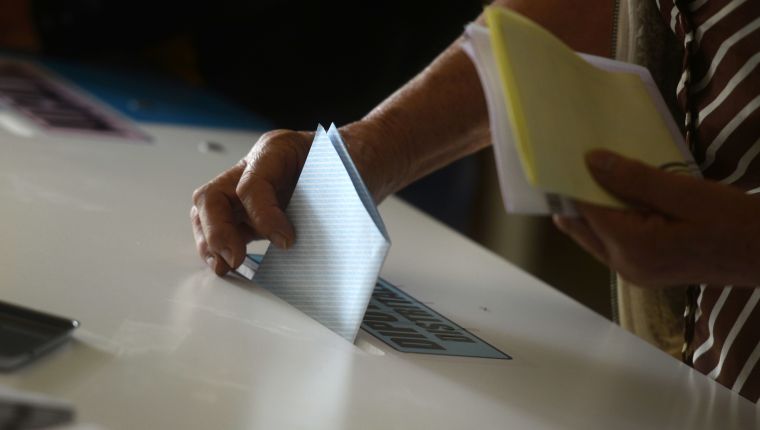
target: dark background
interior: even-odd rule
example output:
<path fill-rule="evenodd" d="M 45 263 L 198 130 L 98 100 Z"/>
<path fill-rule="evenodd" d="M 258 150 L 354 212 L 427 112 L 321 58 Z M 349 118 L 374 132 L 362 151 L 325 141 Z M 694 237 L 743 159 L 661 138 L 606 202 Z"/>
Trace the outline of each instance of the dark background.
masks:
<path fill-rule="evenodd" d="M 266 118 L 277 128 L 314 130 L 317 124 L 344 124 L 358 119 L 419 72 L 462 33 L 465 24 L 475 19 L 482 9 L 481 0 L 386 0 L 371 2 L 340 0 L 158 1 L 30 0 L 31 15 L 42 55 L 167 74 L 192 84 L 210 89 Z M 402 191 L 401 196 L 456 229 L 468 233 L 473 225 L 471 213 L 478 181 L 478 160 L 469 157 Z"/>
<path fill-rule="evenodd" d="M 118 63 L 161 69 L 213 89 L 270 119 L 278 127 L 311 129 L 318 121 L 342 123 L 357 119 L 417 73 L 461 33 L 465 24 L 477 16 L 483 6 L 479 0 L 385 0 L 376 2 L 287 0 L 239 1 L 223 0 L 199 2 L 159 1 L 32 0 L 33 19 L 44 54 L 90 61 Z"/>

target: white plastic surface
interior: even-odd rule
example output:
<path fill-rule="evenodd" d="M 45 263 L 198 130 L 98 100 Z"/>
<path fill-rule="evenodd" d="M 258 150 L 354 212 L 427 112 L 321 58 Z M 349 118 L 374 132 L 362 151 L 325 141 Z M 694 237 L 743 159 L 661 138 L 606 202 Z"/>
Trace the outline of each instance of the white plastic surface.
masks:
<path fill-rule="evenodd" d="M 513 361 L 401 354 L 361 332 L 356 347 L 269 293 L 245 281 L 214 276 L 196 256 L 188 217 L 191 190 L 240 158 L 257 137 L 253 135 L 149 126 L 146 130 L 157 139 L 152 145 L 23 137 L 0 131 L 0 299 L 79 319 L 82 324 L 71 343 L 18 372 L 0 375 L 0 384 L 68 400 L 76 406 L 80 420 L 107 429 L 555 429 L 758 428 L 760 409 L 641 341 L 506 262 L 392 198 L 380 207 L 394 244 L 382 275 L 437 311 L 514 357 Z M 197 145 L 206 139 L 223 144 L 225 153 L 200 152 Z M 263 252 L 264 243 L 250 249 Z"/>

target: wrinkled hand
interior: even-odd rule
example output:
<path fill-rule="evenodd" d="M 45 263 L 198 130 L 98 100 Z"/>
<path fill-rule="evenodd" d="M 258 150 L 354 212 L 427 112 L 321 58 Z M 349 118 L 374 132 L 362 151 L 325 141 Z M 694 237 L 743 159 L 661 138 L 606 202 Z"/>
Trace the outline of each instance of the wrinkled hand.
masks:
<path fill-rule="evenodd" d="M 288 248 L 295 241 L 295 233 L 283 210 L 290 198 L 307 155 L 314 133 L 279 130 L 265 133 L 240 162 L 196 190 L 193 195 L 193 206 L 190 213 L 197 249 L 201 257 L 219 276 L 242 264 L 245 257 L 247 243 L 255 239 L 266 238 L 280 248 Z"/>
<path fill-rule="evenodd" d="M 760 284 L 760 198 L 750 196 L 733 187 L 684 175 L 665 172 L 602 150 L 589 153 L 586 160 L 592 174 L 600 185 L 636 209 L 621 210 L 580 203 L 576 204 L 582 218 L 554 217 L 555 224 L 594 256 L 611 267 L 628 280 L 642 286 L 658 287 L 695 283 L 710 283 L 727 285 L 748 286 Z"/>

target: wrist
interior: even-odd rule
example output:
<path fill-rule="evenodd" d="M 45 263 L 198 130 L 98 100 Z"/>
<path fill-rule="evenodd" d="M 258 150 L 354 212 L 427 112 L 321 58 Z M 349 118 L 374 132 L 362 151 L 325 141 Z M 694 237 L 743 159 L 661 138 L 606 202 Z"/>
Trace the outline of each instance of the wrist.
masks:
<path fill-rule="evenodd" d="M 402 149 L 408 146 L 402 144 L 403 139 L 398 130 L 379 118 L 366 118 L 339 128 L 348 150 L 363 180 L 377 204 L 407 184 L 409 158 Z"/>

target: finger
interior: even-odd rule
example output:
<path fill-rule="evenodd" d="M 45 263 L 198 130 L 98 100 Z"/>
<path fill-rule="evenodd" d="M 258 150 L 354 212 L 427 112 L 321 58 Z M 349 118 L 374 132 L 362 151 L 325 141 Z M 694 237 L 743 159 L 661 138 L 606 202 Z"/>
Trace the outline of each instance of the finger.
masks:
<path fill-rule="evenodd" d="M 225 261 L 222 259 L 218 259 L 215 255 L 208 250 L 208 246 L 205 238 L 198 213 L 197 207 L 193 206 L 190 213 L 197 250 L 200 256 L 208 265 L 214 271 L 221 275 L 231 270 L 229 264 L 224 265 Z M 257 238 L 257 237 L 248 224 L 239 223 L 237 227 L 244 243 L 247 243 Z M 217 263 L 220 260 L 221 264 Z"/>
<path fill-rule="evenodd" d="M 648 212 L 614 209 L 579 203 L 575 207 L 604 244 L 608 254 L 609 265 L 627 279 L 641 286 L 672 285 L 684 281 L 683 269 L 699 259 L 698 255 L 704 252 L 704 247 L 694 247 L 694 243 L 702 243 L 702 228 L 695 229 L 692 221 L 674 220 L 656 212 Z"/>
<path fill-rule="evenodd" d="M 198 210 L 196 206 L 192 206 L 190 213 L 191 222 L 193 230 L 194 240 L 195 238 L 196 248 L 200 257 L 206 262 L 211 256 L 208 251 L 207 243 L 205 237 L 203 233 L 202 228 L 198 214 Z"/>
<path fill-rule="evenodd" d="M 606 255 L 609 259 L 617 255 L 619 250 L 630 246 L 631 238 L 635 238 L 638 234 L 639 239 L 646 239 L 643 236 L 642 220 L 638 212 L 631 210 L 624 210 L 609 208 L 577 201 L 575 207 L 588 229 L 594 232 L 597 238 L 602 244 L 606 251 Z"/>
<path fill-rule="evenodd" d="M 690 176 L 667 172 L 605 150 L 594 150 L 587 154 L 586 161 L 592 175 L 600 185 L 623 200 L 637 206 L 652 209 L 676 218 L 685 218 L 694 213 L 699 211 L 703 206 L 702 202 L 693 191 L 702 181 Z"/>
<path fill-rule="evenodd" d="M 280 140 L 275 141 L 277 134 L 268 140 L 263 137 L 257 144 L 256 150 L 247 160 L 246 167 L 236 188 L 236 194 L 246 211 L 250 225 L 255 232 L 267 238 L 278 247 L 286 249 L 292 245 L 295 239 L 295 230 L 282 209 L 289 199 L 308 152 L 308 146 L 297 140 L 298 135 L 280 135 Z"/>
<path fill-rule="evenodd" d="M 235 211 L 234 217 L 239 237 L 241 237 L 243 242 L 246 244 L 252 241 L 257 240 L 261 240 L 263 236 L 254 231 L 250 224 L 247 213 L 241 204 L 239 209 Z"/>
<path fill-rule="evenodd" d="M 588 225 L 597 235 L 610 252 L 614 247 L 625 246 L 639 246 L 650 242 L 652 238 L 665 238 L 673 228 L 685 223 L 684 221 L 674 220 L 658 212 L 643 210 L 624 210 L 605 207 L 576 201 L 576 208 L 578 212 Z"/>
<path fill-rule="evenodd" d="M 238 165 L 224 173 L 196 191 L 193 197 L 197 209 L 201 232 L 205 240 L 207 252 L 219 260 L 217 264 L 223 268 L 216 268 L 215 272 L 219 273 L 225 268 L 236 267 L 241 264 L 245 256 L 245 239 L 237 227 L 234 205 L 239 205 L 234 190 L 237 178 L 242 170 L 243 166 Z"/>
<path fill-rule="evenodd" d="M 225 264 L 223 260 L 213 253 L 209 252 L 206 240 L 202 230 L 200 219 L 198 215 L 197 207 L 193 206 L 191 210 L 191 220 L 197 249 L 201 257 L 212 270 L 220 276 L 225 274 L 229 269 Z"/>
<path fill-rule="evenodd" d="M 254 173 L 249 173 L 238 187 L 241 201 L 246 210 L 252 229 L 282 249 L 288 249 L 294 241 L 295 235 L 294 228 L 281 208 L 274 189 L 270 182 L 258 176 Z"/>
<path fill-rule="evenodd" d="M 208 252 L 220 257 L 230 267 L 237 267 L 242 261 L 245 248 L 245 244 L 241 239 L 236 225 L 229 200 L 223 193 L 212 192 L 198 201 L 200 223 L 202 231 L 207 243 Z"/>
<path fill-rule="evenodd" d="M 553 215 L 554 224 L 563 232 L 576 241 L 579 245 L 596 258 L 603 263 L 608 264 L 609 260 L 608 252 L 605 245 L 596 233 L 592 229 L 585 220 L 581 218 L 560 216 L 561 215 Z"/>
<path fill-rule="evenodd" d="M 206 263 L 217 275 L 221 276 L 227 273 L 231 269 L 224 260 L 217 255 L 209 251 L 198 214 L 197 207 L 193 206 L 191 210 L 191 220 L 197 249 L 201 257 Z"/>

